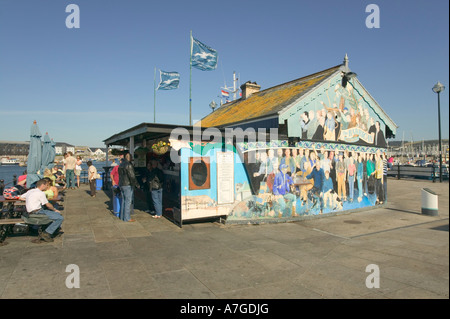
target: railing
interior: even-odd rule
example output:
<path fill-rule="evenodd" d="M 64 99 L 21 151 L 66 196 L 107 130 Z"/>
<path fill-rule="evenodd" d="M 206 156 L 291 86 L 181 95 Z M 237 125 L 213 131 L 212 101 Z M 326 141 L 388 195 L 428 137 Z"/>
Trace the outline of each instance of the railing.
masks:
<path fill-rule="evenodd" d="M 439 166 L 435 165 L 428 167 L 411 166 L 403 165 L 394 165 L 388 172 L 388 176 L 395 177 L 398 179 L 405 178 L 412 178 L 425 179 L 432 180 L 434 183 L 439 177 Z M 442 178 L 448 180 L 449 176 L 448 169 L 447 167 L 443 167 L 442 172 Z"/>
<path fill-rule="evenodd" d="M 17 176 L 13 174 L 13 178 L 12 181 L 5 183 L 4 179 L 0 180 L 0 196 L 1 194 L 2 196 L 4 188 L 9 186 L 13 186 L 17 184 Z M 82 170 L 80 174 L 80 183 L 83 184 L 88 184 L 88 171 L 86 170 Z M 103 189 L 107 189 L 107 186 L 110 181 L 110 177 L 109 174 L 104 174 L 103 170 L 98 172 L 103 176 Z M 76 181 L 76 175 L 75 177 L 75 183 Z"/>

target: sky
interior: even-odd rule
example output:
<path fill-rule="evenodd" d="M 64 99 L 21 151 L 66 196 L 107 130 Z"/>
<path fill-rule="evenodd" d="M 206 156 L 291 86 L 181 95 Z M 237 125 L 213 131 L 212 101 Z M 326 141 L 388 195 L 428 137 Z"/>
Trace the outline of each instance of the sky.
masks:
<path fill-rule="evenodd" d="M 250 81 L 259 83 L 262 90 L 341 64 L 347 53 L 350 68 L 376 101 L 398 126 L 395 140 L 426 140 L 438 138 L 438 98 L 431 88 L 439 81 L 447 88 L 440 94 L 441 138 L 449 138 L 449 0 L 376 0 L 308 1 L 300 0 L 256 1 L 174 0 L 170 1 L 136 0 L 0 0 L 0 140 L 28 141 L 32 122 L 36 120 L 42 134 L 48 133 L 53 140 L 79 146 L 104 147 L 103 141 L 115 134 L 144 122 L 151 123 L 156 115 L 156 123 L 189 125 L 189 87 L 192 95 L 192 118 L 194 122 L 209 114 L 211 101 L 220 102 L 219 93 L 223 85 L 232 86 L 233 72 L 237 74 L 240 84 Z M 192 70 L 192 81 L 189 85 L 190 30 L 194 37 L 218 51 L 218 68 L 213 71 Z M 180 86 L 175 90 L 154 92 L 154 70 L 180 72 Z M 71 3 L 79 7 L 80 28 L 67 28 L 66 19 L 73 12 L 65 9 Z M 371 3 L 379 7 L 379 28 L 367 28 L 366 19 L 375 12 L 365 10 Z"/>

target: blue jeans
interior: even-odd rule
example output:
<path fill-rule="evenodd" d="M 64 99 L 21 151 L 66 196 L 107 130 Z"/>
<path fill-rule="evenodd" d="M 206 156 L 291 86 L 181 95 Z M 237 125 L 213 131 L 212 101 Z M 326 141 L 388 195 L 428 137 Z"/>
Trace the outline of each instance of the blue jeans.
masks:
<path fill-rule="evenodd" d="M 124 221 L 128 221 L 131 219 L 131 215 L 133 200 L 133 192 L 134 194 L 133 186 L 122 186 L 120 187 L 122 198 L 122 204 L 120 208 L 120 213 L 119 218 Z"/>
<path fill-rule="evenodd" d="M 354 194 L 354 176 L 350 175 L 348 176 L 349 190 L 349 197 L 352 201 L 353 200 Z"/>
<path fill-rule="evenodd" d="M 153 203 L 155 208 L 156 216 L 162 216 L 162 199 L 163 189 L 158 189 L 160 190 L 152 190 L 151 192 Z"/>
<path fill-rule="evenodd" d="M 66 169 L 66 176 L 67 188 L 74 187 L 75 187 L 75 179 L 74 170 Z"/>
<path fill-rule="evenodd" d="M 361 198 L 363 197 L 363 177 L 357 177 L 358 189 L 358 197 Z"/>
<path fill-rule="evenodd" d="M 48 218 L 52 220 L 52 222 L 45 230 L 45 232 L 49 233 L 51 235 L 60 227 L 64 219 L 64 217 L 60 214 L 56 212 L 49 210 L 44 210 L 44 209 L 40 211 L 35 213 L 36 214 L 45 214 Z"/>

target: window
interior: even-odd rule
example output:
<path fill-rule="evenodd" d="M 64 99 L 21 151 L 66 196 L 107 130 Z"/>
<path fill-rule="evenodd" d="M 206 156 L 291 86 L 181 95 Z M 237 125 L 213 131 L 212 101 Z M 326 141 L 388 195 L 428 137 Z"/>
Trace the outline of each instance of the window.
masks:
<path fill-rule="evenodd" d="M 210 163 L 209 158 L 205 157 L 190 157 L 189 160 L 189 189 L 193 190 L 210 189 Z"/>

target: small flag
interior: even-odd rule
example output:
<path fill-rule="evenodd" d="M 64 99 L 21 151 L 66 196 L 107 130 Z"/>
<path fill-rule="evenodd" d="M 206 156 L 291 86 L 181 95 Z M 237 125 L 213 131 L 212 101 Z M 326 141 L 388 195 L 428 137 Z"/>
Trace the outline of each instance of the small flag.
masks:
<path fill-rule="evenodd" d="M 180 74 L 177 72 L 167 72 L 160 70 L 160 82 L 156 90 L 168 90 L 177 89 L 179 85 L 180 78 Z"/>
<path fill-rule="evenodd" d="M 223 90 L 221 90 L 221 93 L 222 97 L 227 97 L 228 99 L 229 95 L 229 92 L 227 92 Z"/>
<path fill-rule="evenodd" d="M 192 66 L 203 71 L 207 71 L 216 69 L 217 67 L 218 54 L 217 51 L 211 48 L 192 37 L 191 60 Z"/>

